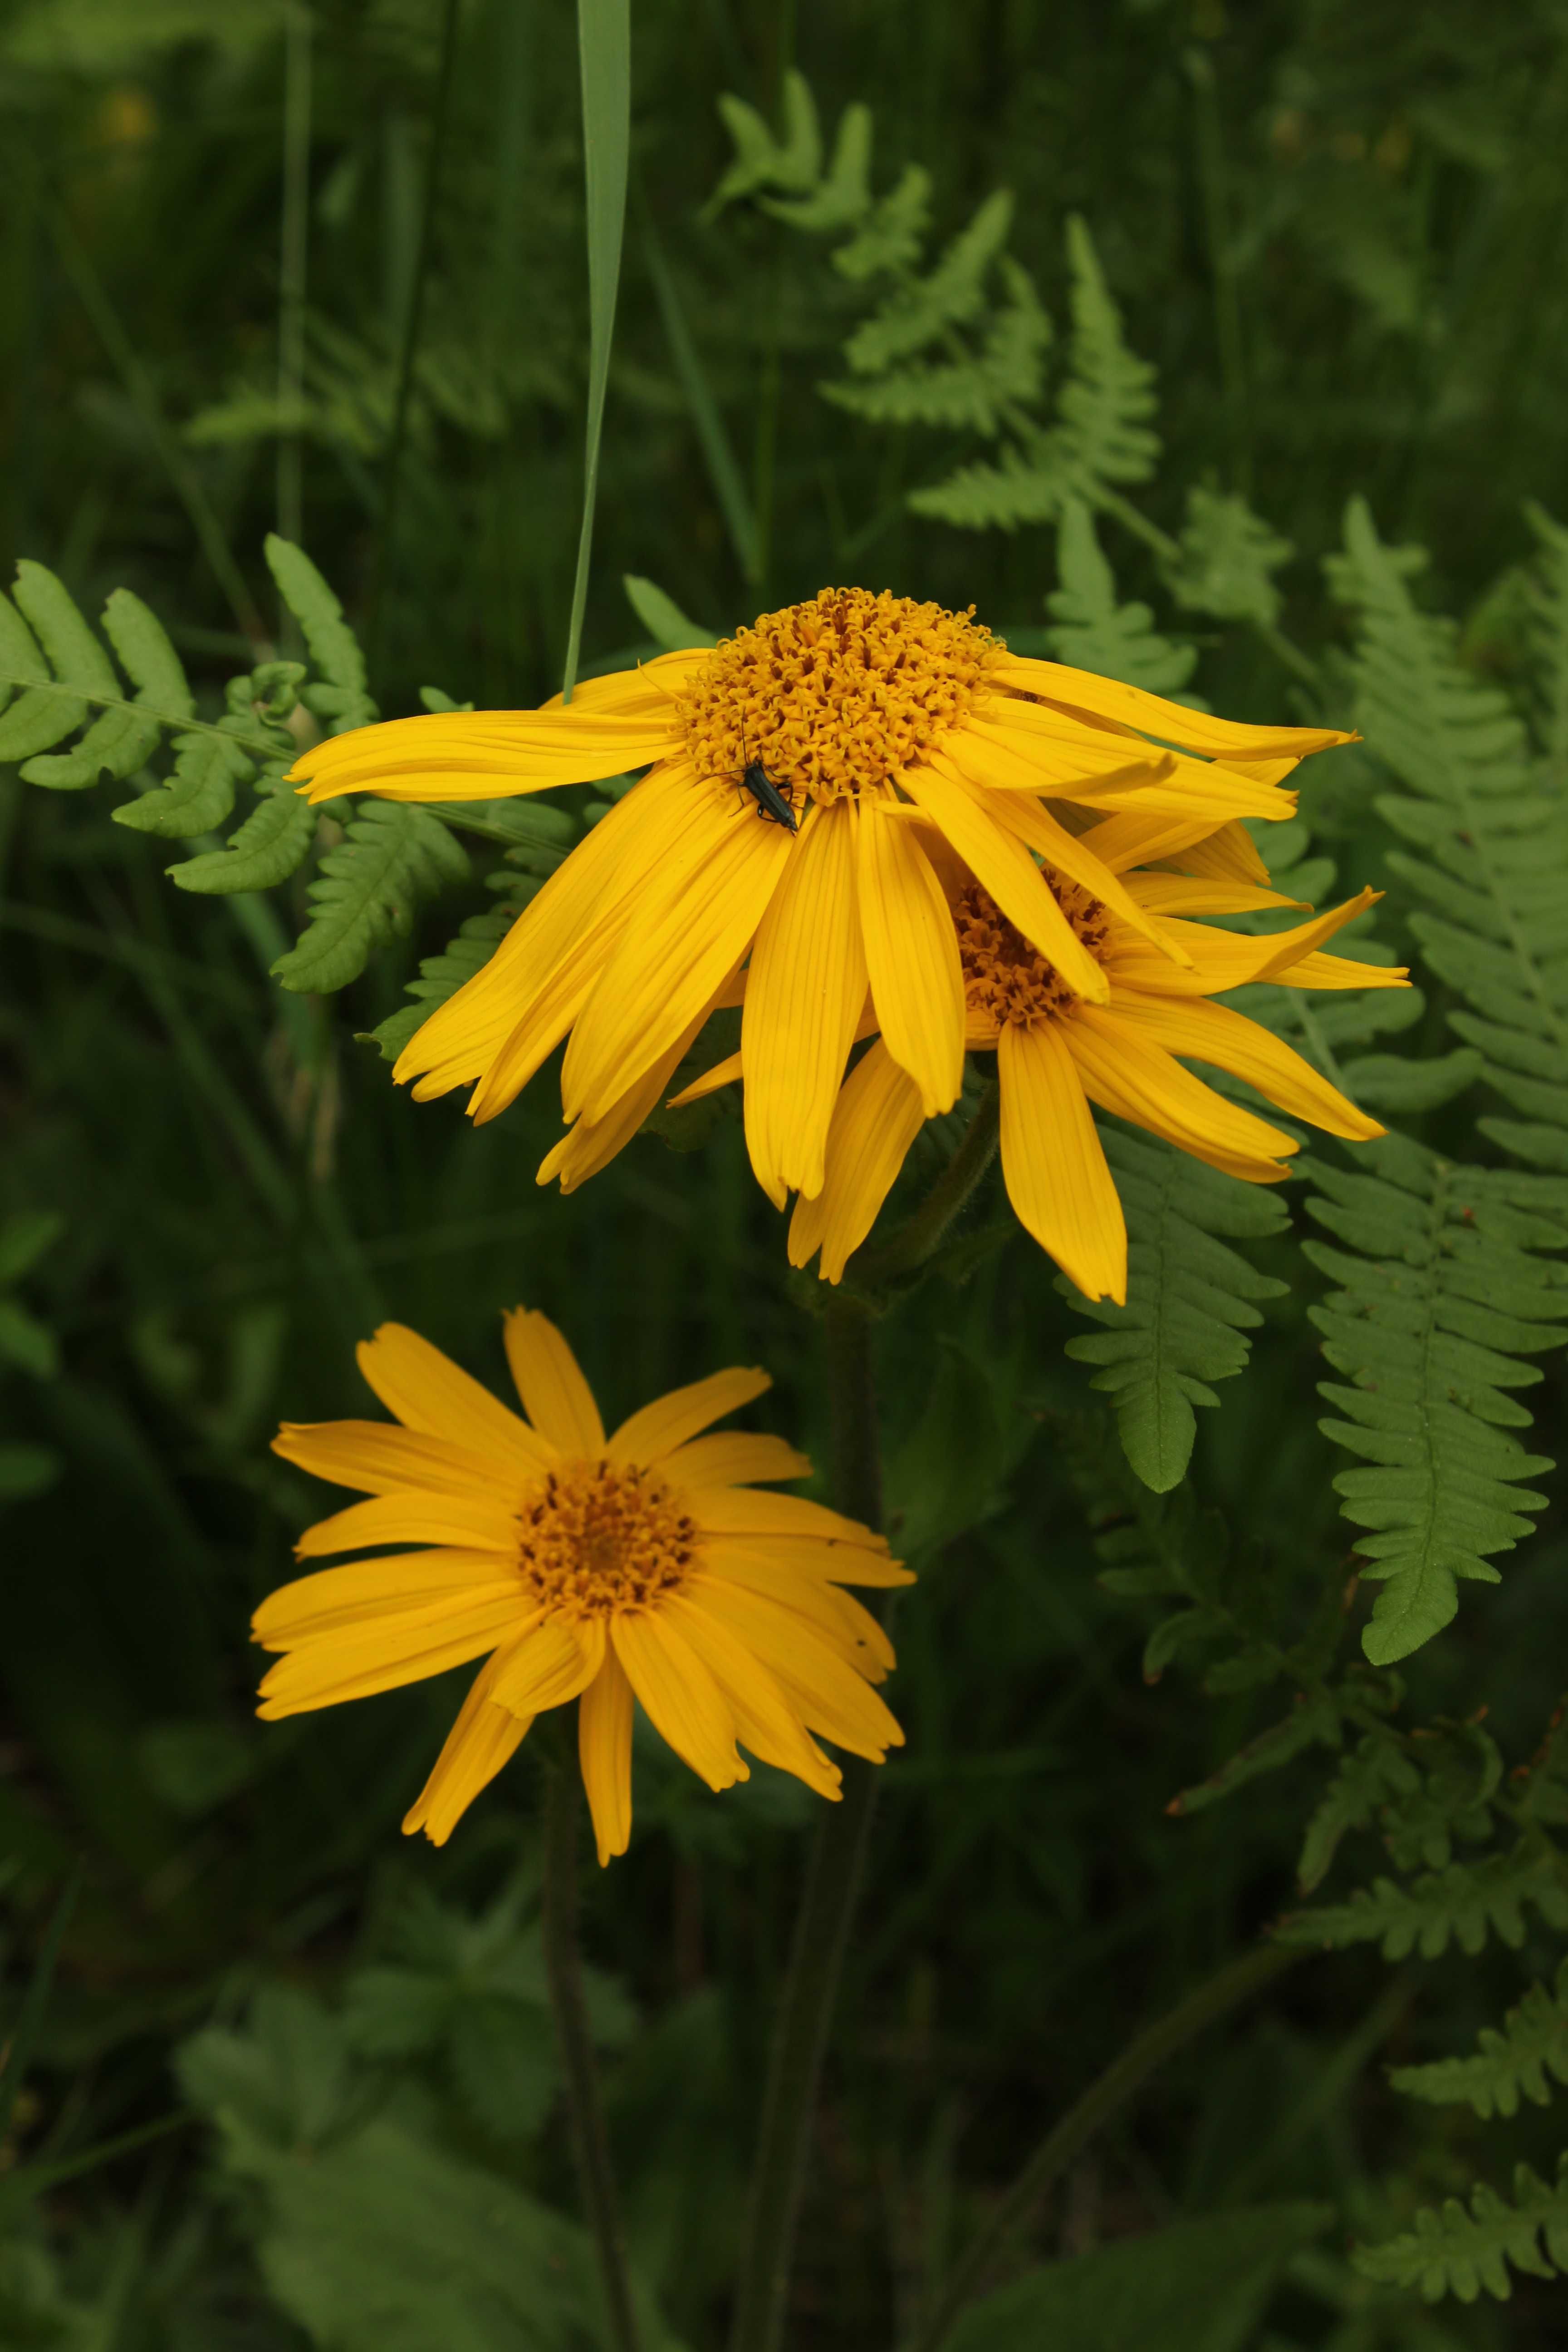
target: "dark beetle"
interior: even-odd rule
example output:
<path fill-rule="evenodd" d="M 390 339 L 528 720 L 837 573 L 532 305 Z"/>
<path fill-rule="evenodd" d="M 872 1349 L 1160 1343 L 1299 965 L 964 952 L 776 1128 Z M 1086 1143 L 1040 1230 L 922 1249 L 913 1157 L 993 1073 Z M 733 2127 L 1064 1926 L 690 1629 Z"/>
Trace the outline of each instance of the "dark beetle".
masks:
<path fill-rule="evenodd" d="M 740 777 L 704 779 L 717 781 L 728 781 L 753 798 L 760 816 L 783 826 L 794 835 L 799 828 L 792 803 L 779 785 L 768 775 L 761 761 L 752 761 L 747 757 L 742 737 L 742 772 Z"/>

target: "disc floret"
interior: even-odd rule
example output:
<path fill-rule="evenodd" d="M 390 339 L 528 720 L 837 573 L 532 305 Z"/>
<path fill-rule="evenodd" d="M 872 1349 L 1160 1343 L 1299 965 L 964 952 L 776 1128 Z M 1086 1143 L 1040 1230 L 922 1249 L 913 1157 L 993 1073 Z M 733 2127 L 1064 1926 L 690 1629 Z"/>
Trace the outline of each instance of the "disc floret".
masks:
<path fill-rule="evenodd" d="M 953 906 L 966 1001 L 971 1018 L 987 1025 L 1032 1027 L 1041 1021 L 1061 1018 L 1079 1000 L 1054 966 L 1022 934 L 979 884 L 970 884 Z M 1103 962 L 1109 930 L 1105 908 L 1089 891 L 1058 877 L 1052 880 L 1053 894 L 1076 935 L 1098 961 Z"/>
<path fill-rule="evenodd" d="M 566 1464 L 550 1471 L 519 1512 L 519 1566 L 532 1605 L 576 1619 L 603 1618 L 650 1604 L 682 1583 L 695 1560 L 698 1543 L 696 1526 L 668 1486 L 642 1469 L 604 1461 Z"/>

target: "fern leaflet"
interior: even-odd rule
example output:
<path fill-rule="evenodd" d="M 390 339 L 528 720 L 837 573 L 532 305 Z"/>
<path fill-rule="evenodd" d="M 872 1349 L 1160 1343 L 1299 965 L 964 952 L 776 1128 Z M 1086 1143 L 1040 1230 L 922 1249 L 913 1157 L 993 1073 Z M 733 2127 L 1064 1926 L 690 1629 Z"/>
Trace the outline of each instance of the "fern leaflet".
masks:
<path fill-rule="evenodd" d="M 1514 1949 L 1524 1941 L 1524 1905 L 1532 1904 L 1552 1927 L 1568 1927 L 1568 1882 L 1560 1855 L 1538 1832 L 1522 1837 L 1511 1852 L 1490 1855 L 1472 1864 L 1453 1863 L 1442 1871 L 1424 1874 L 1405 1885 L 1384 1875 L 1342 1904 L 1320 1906 L 1292 1915 L 1280 1923 L 1276 1932 L 1285 1943 L 1342 1948 L 1361 1942 L 1377 1942 L 1386 1961 L 1402 1961 L 1415 1951 L 1426 1959 L 1439 1958 L 1452 1940 L 1471 1956 L 1482 1950 L 1489 1933 Z"/>
<path fill-rule="evenodd" d="M 1197 661 L 1195 649 L 1177 644 L 1156 631 L 1151 608 L 1141 603 L 1119 604 L 1112 571 L 1099 544 L 1092 513 L 1079 499 L 1070 496 L 1062 503 L 1058 537 L 1059 586 L 1046 600 L 1053 620 L 1046 634 L 1052 656 L 1067 665 L 1087 669 L 1202 709 L 1200 699 L 1184 693 Z"/>
<path fill-rule="evenodd" d="M 363 805 L 347 826 L 343 841 L 321 857 L 319 878 L 310 886 L 312 914 L 300 942 L 272 967 L 274 975 L 289 990 L 324 992 L 342 988 L 359 974 L 374 948 L 410 930 L 416 903 L 448 884 L 468 879 L 468 861 L 447 826 L 417 803 L 370 803 Z"/>
<path fill-rule="evenodd" d="M 1568 2084 L 1568 1960 L 1559 1969 L 1552 1990 L 1536 1982 L 1506 2015 L 1502 2031 L 1483 2028 L 1474 2055 L 1391 2070 L 1392 2087 L 1410 2096 L 1433 2104 L 1468 2103 L 1482 2119 L 1515 2115 L 1521 2095 L 1542 2106 L 1550 2103 L 1549 2075 L 1559 2084 Z"/>
<path fill-rule="evenodd" d="M 1380 2284 L 1419 2289 L 1425 2300 L 1433 2304 L 1450 2292 L 1465 2304 L 1475 2301 L 1482 2289 L 1500 2301 L 1511 2294 L 1510 2267 L 1531 2276 L 1550 2277 L 1568 2270 L 1568 2157 L 1560 2159 L 1556 2184 L 1549 2186 L 1525 2164 L 1516 2168 L 1512 2205 L 1484 2184 L 1472 2190 L 1468 2209 L 1456 2198 L 1416 2212 L 1413 2231 L 1374 2247 L 1355 2249 L 1353 2265 L 1363 2276 Z"/>

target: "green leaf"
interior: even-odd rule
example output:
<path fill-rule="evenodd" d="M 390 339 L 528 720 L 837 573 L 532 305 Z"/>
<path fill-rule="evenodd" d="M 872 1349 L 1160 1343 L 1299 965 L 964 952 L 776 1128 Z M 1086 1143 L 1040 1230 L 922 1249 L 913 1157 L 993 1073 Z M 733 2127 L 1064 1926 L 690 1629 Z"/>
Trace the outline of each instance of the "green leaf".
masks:
<path fill-rule="evenodd" d="M 1130 2352 L 1130 2347 L 1158 2347 L 1158 2352 L 1247 2352 L 1284 2264 L 1330 2228 L 1334 2209 L 1321 2204 L 1292 2202 L 1250 2207 L 1181 2222 L 1038 2268 L 980 2301 L 962 2315 L 947 2341 L 951 2352 Z"/>
<path fill-rule="evenodd" d="M 152 1724 L 140 1734 L 137 1742 L 137 1763 L 151 1790 L 173 1811 L 190 1820 L 203 1819 L 252 1778 L 257 1760 L 253 1744 L 227 1722 L 196 1720 Z"/>
<path fill-rule="evenodd" d="M 1251 1351 L 1245 1333 L 1263 1321 L 1255 1301 L 1280 1296 L 1287 1286 L 1259 1274 L 1227 1243 L 1230 1238 L 1266 1238 L 1283 1230 L 1289 1214 L 1275 1192 L 1218 1172 L 1164 1142 L 1106 1126 L 1101 1136 L 1126 1215 L 1129 1238 L 1129 1293 L 1126 1306 L 1088 1300 L 1063 1278 L 1056 1286 L 1076 1312 L 1105 1327 L 1103 1335 L 1069 1340 L 1068 1355 L 1100 1366 L 1090 1385 L 1111 1394 L 1127 1460 L 1144 1485 L 1160 1493 L 1175 1486 L 1185 1472 L 1195 1437 L 1195 1407 L 1217 1404 L 1212 1383 L 1242 1370 Z"/>
<path fill-rule="evenodd" d="M 1568 1338 L 1568 1291 L 1553 1254 L 1568 1247 L 1568 1187 L 1554 1179 L 1458 1166 L 1397 1136 L 1353 1149 L 1353 1174 L 1314 1160 L 1307 1171 L 1319 1189 L 1307 1209 L 1344 1247 L 1305 1242 L 1305 1255 L 1341 1286 L 1311 1311 L 1329 1363 L 1349 1381 L 1321 1383 L 1320 1392 L 1344 1417 L 1321 1423 L 1324 1433 L 1367 1465 L 1341 1473 L 1334 1485 L 1354 1526 L 1364 1575 L 1385 1582 L 1363 1643 L 1373 1662 L 1386 1664 L 1410 1653 L 1451 1621 L 1458 1608 L 1458 1580 L 1500 1580 L 1490 1556 L 1512 1549 L 1546 1497 L 1520 1483 L 1552 1467 L 1547 1458 L 1528 1454 L 1510 1429 L 1529 1426 L 1530 1415 L 1510 1392 L 1540 1382 L 1541 1371 L 1523 1360 Z"/>
<path fill-rule="evenodd" d="M 822 383 L 818 389 L 835 404 L 874 422 L 900 425 L 918 424 L 950 429 L 967 428 L 986 436 L 994 435 L 1008 408 L 1036 401 L 1041 390 L 1042 359 L 1053 331 L 1026 270 L 1005 255 L 999 266 L 1008 299 L 986 323 L 979 350 L 967 358 L 942 362 L 915 362 L 867 379 Z"/>
<path fill-rule="evenodd" d="M 856 101 L 846 108 L 839 122 L 830 167 L 805 194 L 790 197 L 758 197 L 763 209 L 800 232 L 831 232 L 857 226 L 870 208 L 869 170 L 872 143 L 872 117 L 868 107 Z"/>
<path fill-rule="evenodd" d="M 1187 513 L 1177 556 L 1163 566 L 1166 583 L 1180 605 L 1224 619 L 1273 625 L 1278 619 L 1281 600 L 1270 576 L 1294 554 L 1291 543 L 1275 534 L 1241 497 L 1194 485 L 1187 492 Z"/>
<path fill-rule="evenodd" d="M 0 1297 L 0 1363 L 8 1363 L 43 1381 L 54 1378 L 59 1368 L 58 1347 L 54 1333 L 14 1298 Z"/>
<path fill-rule="evenodd" d="M 1416 2212 L 1414 2231 L 1374 2247 L 1355 2249 L 1351 2259 L 1362 2275 L 1379 2284 L 1419 2291 L 1428 2304 L 1452 2293 L 1463 2303 L 1474 2302 L 1482 2289 L 1500 2302 L 1511 2296 L 1510 2267 L 1530 2276 L 1548 2278 L 1568 2271 L 1568 2158 L 1561 2158 L 1555 2186 L 1549 2187 L 1525 2164 L 1516 2168 L 1512 2206 L 1484 2184 L 1473 2189 L 1468 2209 L 1457 2198 Z"/>
<path fill-rule="evenodd" d="M 279 763 L 263 772 L 260 803 L 231 836 L 225 850 L 203 854 L 166 869 L 177 888 L 203 894 L 228 894 L 268 889 L 294 873 L 306 857 L 315 836 L 319 812 L 285 780 L 286 769 Z"/>
<path fill-rule="evenodd" d="M 40 563 L 25 559 L 18 562 L 13 593 L 18 612 L 9 612 L 5 630 L 6 667 L 25 676 L 53 680 L 118 698 L 119 681 L 108 656 L 61 582 Z M 88 716 L 88 700 L 39 685 L 25 690 L 0 719 L 0 761 L 22 761 L 54 746 L 80 727 Z"/>
<path fill-rule="evenodd" d="M 1147 421 L 1156 413 L 1155 368 L 1137 357 L 1125 342 L 1120 309 L 1110 293 L 1087 223 L 1076 214 L 1068 219 L 1066 239 L 1070 281 L 1071 328 L 1068 376 L 1058 401 L 1059 444 L 1068 467 L 1078 481 L 1089 485 L 1143 482 L 1152 478 L 1160 452 L 1160 441 Z"/>
<path fill-rule="evenodd" d="M 605 403 L 620 273 L 629 157 L 631 69 L 629 0 L 577 0 L 586 194 L 590 340 L 584 499 L 563 677 L 563 698 L 569 702 L 576 676 L 588 583 Z"/>
<path fill-rule="evenodd" d="M 469 877 L 468 858 L 447 827 L 416 803 L 366 802 L 360 803 L 341 844 L 322 856 L 318 877 L 310 885 L 310 919 L 298 944 L 272 966 L 273 974 L 292 992 L 332 992 L 359 976 L 374 950 L 395 937 L 407 936 L 418 901 Z"/>
<path fill-rule="evenodd" d="M 168 719 L 194 714 L 194 699 L 181 663 L 159 620 L 141 600 L 123 588 L 111 592 L 104 608 L 104 627 L 126 672 L 139 690 L 135 699 L 152 707 L 146 718 L 126 709 L 104 709 L 87 730 L 74 752 L 40 754 L 27 761 L 23 772 L 24 781 L 47 788 L 74 790 L 90 787 L 105 773 L 121 781 L 134 773 L 153 753 Z M 118 691 L 112 678 L 107 691 Z"/>
<path fill-rule="evenodd" d="M 862 281 L 877 274 L 909 271 L 919 260 L 930 224 L 931 183 L 929 172 L 913 164 L 907 166 L 894 188 L 874 205 L 853 237 L 829 257 L 837 271 L 852 281 Z"/>
<path fill-rule="evenodd" d="M 257 774 L 254 761 L 233 740 L 216 733 L 182 733 L 173 741 L 176 755 L 174 775 L 161 787 L 112 810 L 113 821 L 129 828 L 171 839 L 191 838 L 213 831 L 226 821 L 232 811 L 237 785 L 249 781 Z"/>
<path fill-rule="evenodd" d="M 57 1244 L 66 1229 L 67 1219 L 58 1211 L 35 1210 L 14 1213 L 0 1221 L 0 1285 L 10 1285 L 20 1279 Z"/>
<path fill-rule="evenodd" d="M 710 219 L 731 203 L 769 187 L 797 196 L 806 196 L 816 185 L 822 168 L 822 145 L 818 117 L 809 85 L 796 68 L 785 70 L 782 96 L 784 135 L 777 141 L 760 112 L 731 93 L 719 96 L 717 108 L 735 148 L 735 157 L 704 207 L 704 217 Z"/>
<path fill-rule="evenodd" d="M 1551 2101 L 1549 2076 L 1559 2084 L 1568 2084 L 1568 1962 L 1563 1962 L 1551 1992 L 1538 1981 L 1530 1988 L 1520 2003 L 1506 2013 L 1503 2030 L 1482 2028 L 1475 2054 L 1390 2070 L 1391 2085 L 1405 2095 L 1432 2104 L 1468 2104 L 1482 2119 L 1516 2114 L 1521 2095 L 1544 2107 Z"/>
<path fill-rule="evenodd" d="M 1182 693 L 1197 662 L 1195 649 L 1173 643 L 1156 631 L 1151 609 L 1143 604 L 1119 604 L 1112 570 L 1099 545 L 1093 515 L 1081 500 L 1068 496 L 1061 504 L 1058 544 L 1059 588 L 1046 600 L 1053 621 L 1047 634 L 1052 656 L 1062 663 L 1122 680 L 1152 693 L 1202 708 L 1198 699 Z"/>
<path fill-rule="evenodd" d="M 368 697 L 364 657 L 354 633 L 343 618 L 342 604 L 312 562 L 302 550 L 276 533 L 268 533 L 263 545 L 266 560 L 283 601 L 299 623 L 312 661 L 324 681 L 363 702 L 370 718 L 375 714 Z"/>
<path fill-rule="evenodd" d="M 1015 202 L 1008 191 L 996 191 L 984 201 L 965 227 L 952 239 L 927 277 L 900 281 L 871 317 L 856 330 L 845 345 L 845 359 L 855 375 L 878 375 L 980 314 L 985 304 L 985 277 L 1008 240 Z"/>
<path fill-rule="evenodd" d="M 452 2018 L 449 2048 L 454 2080 L 467 2107 L 485 2130 L 501 2141 L 526 2140 L 538 2133 L 553 2102 L 560 2082 L 554 2028 L 547 2008 L 492 1994 L 468 1998 L 457 2008 Z"/>
<path fill-rule="evenodd" d="M 1398 1738 L 1382 1729 L 1366 1735 L 1341 1764 L 1310 1820 L 1298 1864 L 1298 1878 L 1303 1891 L 1311 1892 L 1327 1874 L 1344 1835 L 1370 1825 L 1379 1808 L 1397 1798 L 1412 1795 L 1421 1785 L 1421 1777 Z"/>
<path fill-rule="evenodd" d="M 663 649 L 675 651 L 695 646 L 714 646 L 720 642 L 714 634 L 691 622 L 668 595 L 645 576 L 629 573 L 623 575 L 623 586 L 635 613 L 653 638 Z"/>
<path fill-rule="evenodd" d="M 1405 1886 L 1384 1875 L 1342 1904 L 1315 1906 L 1289 1916 L 1275 1930 L 1284 1943 L 1340 1949 L 1363 1942 L 1377 1942 L 1385 1961 L 1402 1961 L 1416 1951 L 1424 1960 L 1440 1957 L 1453 1941 L 1472 1957 L 1484 1948 L 1489 1933 L 1517 1950 L 1525 1935 L 1524 1905 L 1532 1904 L 1552 1927 L 1568 1927 L 1568 1888 L 1560 1857 L 1536 1835 L 1522 1838 L 1511 1853 L 1490 1855 L 1473 1864 L 1453 1863 L 1440 1872 L 1425 1874 Z"/>
<path fill-rule="evenodd" d="M 394 1012 L 364 1036 L 378 1046 L 384 1059 L 395 1062 L 431 1013 L 487 964 L 516 917 L 514 908 L 499 908 L 467 919 L 458 934 L 437 956 L 420 960 L 419 977 L 405 983 L 406 992 L 416 1001 Z"/>

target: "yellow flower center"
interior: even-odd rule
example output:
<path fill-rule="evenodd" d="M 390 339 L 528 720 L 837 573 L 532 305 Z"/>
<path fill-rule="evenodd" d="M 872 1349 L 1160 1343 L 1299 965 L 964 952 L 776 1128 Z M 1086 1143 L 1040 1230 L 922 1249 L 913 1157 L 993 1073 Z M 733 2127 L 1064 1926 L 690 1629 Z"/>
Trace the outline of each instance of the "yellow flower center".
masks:
<path fill-rule="evenodd" d="M 569 1464 L 550 1472 L 520 1510 L 520 1569 L 538 1605 L 577 1617 L 602 1617 L 646 1605 L 680 1583 L 693 1561 L 698 1541 L 697 1528 L 669 1489 L 648 1472 L 602 1462 Z"/>
<path fill-rule="evenodd" d="M 1078 1001 L 1055 967 L 1021 933 L 982 887 L 972 883 L 956 900 L 954 912 L 966 997 L 972 1013 L 998 1024 L 1030 1026 L 1044 1019 L 1058 1017 Z M 1081 887 L 1053 876 L 1047 877 L 1061 911 L 1089 953 L 1102 961 L 1109 929 L 1103 906 Z"/>
<path fill-rule="evenodd" d="M 823 589 L 814 600 L 764 615 L 721 644 L 679 699 L 679 717 L 700 775 L 739 782 L 746 766 L 758 762 L 785 794 L 803 793 L 823 803 L 884 783 L 962 720 L 1005 647 L 982 625 L 934 604 L 858 589 Z"/>

